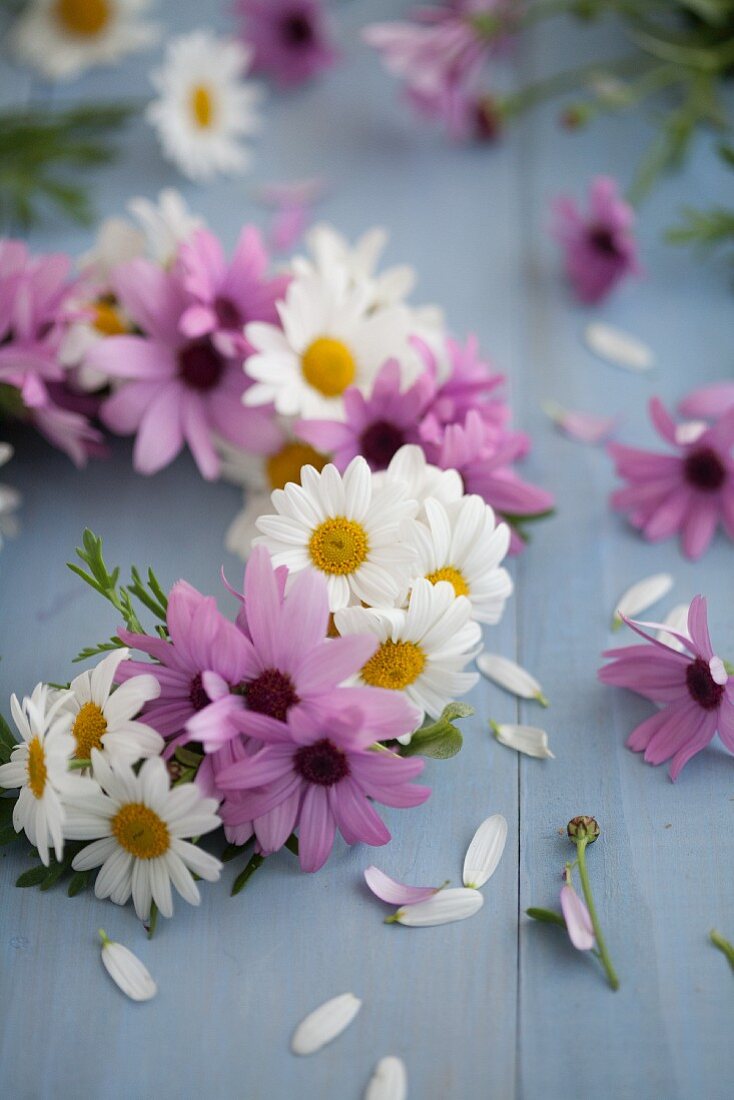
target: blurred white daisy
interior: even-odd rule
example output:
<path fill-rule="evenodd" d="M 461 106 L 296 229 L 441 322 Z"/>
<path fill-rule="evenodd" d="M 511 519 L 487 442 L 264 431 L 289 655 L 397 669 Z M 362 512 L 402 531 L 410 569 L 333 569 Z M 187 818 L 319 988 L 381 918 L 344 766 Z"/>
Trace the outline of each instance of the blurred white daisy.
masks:
<path fill-rule="evenodd" d="M 164 154 L 188 177 L 199 182 L 205 182 L 220 174 L 230 175 L 240 173 L 248 167 L 249 154 L 241 140 L 260 128 L 255 107 L 262 95 L 258 86 L 243 79 L 251 64 L 251 50 L 231 39 L 221 38 L 206 30 L 199 30 L 175 39 L 168 44 L 163 66 L 150 75 L 159 96 L 147 107 L 146 116 L 158 133 Z"/>
<path fill-rule="evenodd" d="M 3 538 L 15 535 L 18 529 L 18 525 L 15 513 L 20 504 L 20 494 L 10 486 L 0 483 L 0 548 L 2 548 Z M 13 447 L 7 443 L 0 443 L 0 468 L 11 459 L 13 454 Z"/>
<path fill-rule="evenodd" d="M 203 797 L 195 783 L 185 783 L 171 789 L 167 768 L 161 757 L 153 757 L 143 762 L 138 774 L 121 762 L 112 765 L 101 752 L 92 749 L 93 781 L 89 778 L 83 791 L 69 800 L 65 833 L 69 839 L 94 840 L 75 856 L 72 865 L 75 870 L 89 870 L 101 866 L 95 882 L 95 895 L 123 906 L 132 897 L 137 915 L 142 921 L 149 918 L 152 901 L 163 916 L 170 917 L 173 912 L 171 884 L 189 904 L 199 905 L 200 895 L 192 874 L 209 881 L 217 881 L 221 870 L 220 861 L 185 839 L 206 834 L 220 826 L 216 800 Z"/>
<path fill-rule="evenodd" d="M 463 484 L 460 474 L 454 469 L 443 470 L 428 463 L 422 448 L 414 444 L 406 444 L 395 453 L 386 470 L 373 474 L 375 485 L 380 487 L 392 481 L 402 482 L 407 488 L 408 496 L 418 501 L 420 507 L 419 518 L 425 518 L 424 504 L 428 498 L 432 498 L 446 505 L 460 500 L 463 495 Z"/>
<path fill-rule="evenodd" d="M 102 750 L 112 762 L 121 761 L 130 765 L 144 758 L 160 754 L 164 744 L 163 738 L 153 728 L 135 719 L 145 704 L 160 695 L 160 684 L 153 674 L 133 676 L 115 688 L 114 681 L 119 665 L 129 657 L 129 651 L 121 647 L 102 659 L 94 669 L 84 671 L 70 683 L 70 692 L 62 709 L 72 715 L 71 731 L 75 741 L 75 756 L 79 759 L 90 759 L 92 749 Z"/>
<path fill-rule="evenodd" d="M 11 47 L 19 60 L 30 65 L 50 80 L 72 79 L 92 67 L 110 65 L 129 53 L 144 49 L 155 42 L 159 34 L 158 28 L 144 19 L 151 5 L 149 0 L 27 0 L 10 33 Z"/>
<path fill-rule="evenodd" d="M 169 266 L 175 258 L 180 245 L 205 224 L 202 218 L 192 214 L 183 196 L 175 188 L 165 188 L 160 191 L 157 200 L 153 201 L 141 196 L 130 199 L 127 204 L 128 209 L 142 230 L 145 243 L 145 251 L 149 258 L 165 267 Z"/>

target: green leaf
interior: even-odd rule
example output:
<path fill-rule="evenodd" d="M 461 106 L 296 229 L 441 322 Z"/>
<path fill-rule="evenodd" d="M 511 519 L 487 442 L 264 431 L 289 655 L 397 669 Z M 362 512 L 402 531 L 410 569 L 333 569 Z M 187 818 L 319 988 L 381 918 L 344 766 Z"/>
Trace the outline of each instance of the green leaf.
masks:
<path fill-rule="evenodd" d="M 243 890 L 249 880 L 255 872 L 265 861 L 265 857 L 254 852 L 244 869 L 237 877 L 234 881 L 231 891 L 231 896 L 234 896 Z"/>
<path fill-rule="evenodd" d="M 174 758 L 185 767 L 197 769 L 203 760 L 203 754 L 192 751 L 183 746 L 179 746 L 174 753 Z"/>
<path fill-rule="evenodd" d="M 0 847 L 10 843 L 20 838 L 22 834 L 15 831 L 14 827 L 11 823 L 0 826 Z"/>
<path fill-rule="evenodd" d="M 153 938 L 157 926 L 158 912 L 158 908 L 154 900 L 152 901 L 150 910 L 149 919 L 147 927 L 147 937 L 149 940 Z"/>
<path fill-rule="evenodd" d="M 16 881 L 15 885 L 20 888 L 26 888 L 36 886 L 41 884 L 47 876 L 49 870 L 43 863 L 22 873 Z"/>
<path fill-rule="evenodd" d="M 84 891 L 87 887 L 89 879 L 89 871 L 78 871 L 73 874 L 69 882 L 67 891 L 68 897 L 73 897 Z"/>
<path fill-rule="evenodd" d="M 124 648 L 125 643 L 117 636 L 113 636 L 109 642 L 103 642 L 91 647 L 87 647 L 80 651 L 73 659 L 72 663 L 77 663 L 85 661 L 96 655 L 113 651 L 120 648 Z"/>
<path fill-rule="evenodd" d="M 446 706 L 439 719 L 433 723 L 419 728 L 413 735 L 409 744 L 401 748 L 401 755 L 405 756 L 422 755 L 436 759 L 448 759 L 456 755 L 461 749 L 463 742 L 462 734 L 453 724 L 454 719 L 467 717 L 473 713 L 473 708 L 467 704 L 454 702 Z"/>
<path fill-rule="evenodd" d="M 8 763 L 12 752 L 18 743 L 9 725 L 2 715 L 0 715 L 0 764 Z"/>
<path fill-rule="evenodd" d="M 559 925 L 565 928 L 565 922 L 561 914 L 551 910 L 542 908 L 533 907 L 526 909 L 526 914 L 531 918 L 539 922 Z"/>
<path fill-rule="evenodd" d="M 47 870 L 47 872 L 40 884 L 41 891 L 48 891 L 70 868 L 71 859 L 69 858 L 60 862 L 52 861 L 50 866 Z"/>
<path fill-rule="evenodd" d="M 293 832 L 285 842 L 285 847 L 295 855 L 299 856 L 299 843 L 298 838 Z"/>

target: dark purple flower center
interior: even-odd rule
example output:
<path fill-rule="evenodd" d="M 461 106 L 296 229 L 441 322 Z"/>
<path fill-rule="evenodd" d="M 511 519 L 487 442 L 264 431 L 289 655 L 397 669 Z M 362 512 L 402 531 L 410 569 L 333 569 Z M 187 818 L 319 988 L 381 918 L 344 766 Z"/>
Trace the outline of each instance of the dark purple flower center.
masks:
<path fill-rule="evenodd" d="M 208 338 L 193 341 L 181 348 L 178 354 L 179 374 L 188 387 L 199 392 L 205 392 L 209 391 L 217 386 L 225 368 L 225 360 L 216 349 Z"/>
<path fill-rule="evenodd" d="M 385 470 L 396 452 L 405 442 L 404 432 L 397 426 L 387 421 L 376 421 L 365 430 L 361 437 L 361 452 L 373 470 Z"/>
<path fill-rule="evenodd" d="M 296 772 L 309 783 L 325 787 L 332 786 L 349 775 L 350 771 L 346 755 L 329 740 L 325 738 L 313 744 L 301 747 L 295 754 L 293 761 Z"/>
<path fill-rule="evenodd" d="M 189 699 L 193 707 L 197 712 L 201 710 L 209 704 L 210 700 L 206 692 L 203 687 L 201 674 L 197 673 L 190 682 Z"/>
<path fill-rule="evenodd" d="M 711 492 L 720 489 L 726 480 L 727 476 L 727 469 L 721 458 L 712 447 L 703 447 L 689 453 L 684 460 L 684 472 L 686 480 L 697 489 Z"/>
<path fill-rule="evenodd" d="M 589 230 L 588 234 L 589 240 L 593 248 L 598 252 L 609 258 L 617 258 L 620 254 L 612 231 L 606 227 L 602 226 L 592 226 Z"/>
<path fill-rule="evenodd" d="M 719 705 L 725 690 L 724 685 L 718 684 L 712 677 L 708 663 L 702 657 L 698 657 L 690 663 L 686 671 L 686 681 L 689 692 L 693 700 L 706 711 L 716 709 Z"/>
<path fill-rule="evenodd" d="M 242 328 L 244 320 L 237 305 L 228 298 L 224 297 L 217 297 L 214 302 L 214 308 L 219 326 L 226 329 Z"/>
<path fill-rule="evenodd" d="M 311 21 L 305 13 L 293 12 L 284 18 L 281 25 L 283 38 L 289 46 L 303 46 L 311 43 L 314 36 L 314 29 Z"/>
<path fill-rule="evenodd" d="M 300 701 L 290 677 L 276 669 L 266 669 L 256 678 L 243 685 L 245 699 L 248 709 L 268 716 L 280 721 L 285 721 L 289 708 Z"/>

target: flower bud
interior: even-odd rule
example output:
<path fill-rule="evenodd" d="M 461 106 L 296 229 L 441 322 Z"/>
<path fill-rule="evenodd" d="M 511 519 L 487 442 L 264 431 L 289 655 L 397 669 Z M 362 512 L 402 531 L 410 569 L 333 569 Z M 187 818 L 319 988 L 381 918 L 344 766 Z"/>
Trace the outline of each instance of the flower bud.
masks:
<path fill-rule="evenodd" d="M 574 818 L 567 824 L 567 832 L 569 837 L 575 841 L 585 839 L 590 843 L 596 840 L 600 834 L 600 828 L 594 817 L 581 815 Z"/>

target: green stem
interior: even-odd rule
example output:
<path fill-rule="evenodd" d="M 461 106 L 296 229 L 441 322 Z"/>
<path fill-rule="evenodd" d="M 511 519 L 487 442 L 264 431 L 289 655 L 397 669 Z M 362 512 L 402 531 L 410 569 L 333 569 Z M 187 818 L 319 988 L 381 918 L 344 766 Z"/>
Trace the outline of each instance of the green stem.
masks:
<path fill-rule="evenodd" d="M 734 968 L 734 946 L 718 932 L 712 929 L 709 935 L 711 943 L 721 951 L 727 959 L 733 970 Z"/>
<path fill-rule="evenodd" d="M 516 115 L 533 107 L 546 100 L 576 89 L 586 84 L 589 79 L 610 73 L 617 75 L 623 75 L 628 72 L 632 74 L 638 74 L 644 65 L 639 56 L 635 55 L 607 62 L 599 61 L 557 74 L 529 85 L 504 100 L 502 110 L 505 115 Z"/>
<path fill-rule="evenodd" d="M 585 900 L 591 920 L 596 940 L 600 960 L 604 968 L 610 986 L 614 990 L 619 989 L 619 981 L 610 958 L 602 932 L 594 901 L 588 876 L 585 854 L 588 838 L 582 837 L 577 842 L 577 850 L 578 870 Z"/>

